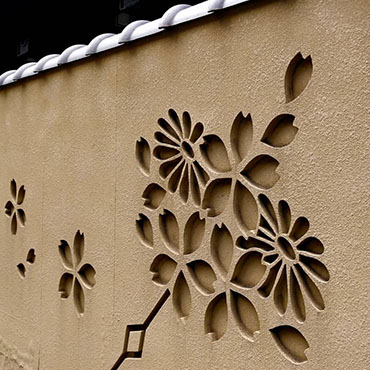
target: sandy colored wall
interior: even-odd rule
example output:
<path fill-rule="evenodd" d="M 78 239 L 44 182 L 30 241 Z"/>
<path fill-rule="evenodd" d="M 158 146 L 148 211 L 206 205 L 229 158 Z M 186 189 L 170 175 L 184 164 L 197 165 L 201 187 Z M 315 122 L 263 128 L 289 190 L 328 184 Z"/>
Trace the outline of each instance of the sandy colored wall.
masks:
<path fill-rule="evenodd" d="M 127 325 L 134 324 L 128 346 L 118 362 L 120 369 L 295 369 L 298 362 L 302 369 L 344 369 L 361 370 L 370 368 L 369 268 L 370 246 L 370 215 L 368 183 L 370 175 L 370 66 L 370 3 L 358 0 L 258 1 L 216 14 L 111 52 L 0 90 L 0 204 L 4 205 L 0 226 L 0 366 L 4 369 L 111 369 L 122 353 Z M 145 328 L 144 345 L 140 346 L 140 336 Z"/>

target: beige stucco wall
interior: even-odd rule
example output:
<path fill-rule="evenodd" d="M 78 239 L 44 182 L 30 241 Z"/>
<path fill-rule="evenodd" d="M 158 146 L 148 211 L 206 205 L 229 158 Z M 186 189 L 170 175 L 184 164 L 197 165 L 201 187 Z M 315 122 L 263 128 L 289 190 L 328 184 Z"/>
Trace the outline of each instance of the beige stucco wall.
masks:
<path fill-rule="evenodd" d="M 26 227 L 19 226 L 14 236 L 4 208 L 0 223 L 0 365 L 5 369 L 110 369 L 122 352 L 127 324 L 143 324 L 166 289 L 153 282 L 150 267 L 155 256 L 165 253 L 177 262 L 176 274 L 182 267 L 186 282 L 173 276 L 168 285 L 171 294 L 146 330 L 142 359 L 126 359 L 119 369 L 296 369 L 292 356 L 302 369 L 343 369 L 362 370 L 370 368 L 369 268 L 370 246 L 370 215 L 368 182 L 370 177 L 370 65 L 370 4 L 365 0 L 257 1 L 198 20 L 94 58 L 59 69 L 0 90 L 0 205 L 11 201 L 10 180 L 27 189 L 23 203 L 16 207 L 25 210 Z M 250 242 L 257 233 L 257 223 L 268 201 L 259 194 L 265 194 L 275 209 L 280 227 L 268 243 L 292 272 L 291 262 L 281 250 L 282 220 L 287 213 L 278 213 L 278 201 L 285 200 L 291 208 L 291 225 L 301 215 L 310 226 L 306 235 L 319 239 L 326 250 L 311 265 L 319 279 L 312 278 L 323 299 L 311 284 L 311 296 L 303 289 L 305 320 L 300 317 L 302 305 L 297 284 L 287 293 L 277 287 L 268 299 L 260 297 L 269 269 L 257 261 L 263 252 L 249 252 L 235 246 L 240 235 Z M 193 146 L 194 157 L 209 174 L 206 199 L 199 208 L 190 197 L 185 205 L 179 191 L 170 193 L 167 180 L 158 175 L 161 162 L 153 154 L 159 117 L 169 121 L 169 108 L 180 114 L 189 112 L 193 126 L 201 121 L 205 130 Z M 58 247 L 64 239 L 71 247 L 77 230 L 84 232 L 84 251 L 81 264 L 92 286 L 94 270 L 96 285 L 84 290 L 85 302 L 82 316 L 75 307 L 73 294 L 62 300 L 58 291 L 60 278 L 65 271 Z M 289 63 L 298 52 L 312 57 L 313 71 L 308 84 L 297 98 L 286 104 L 285 77 Z M 298 131 L 292 137 L 290 125 L 283 134 L 274 134 L 287 145 L 277 148 L 260 141 L 269 123 L 279 114 L 292 114 Z M 253 185 L 239 173 L 258 154 L 267 154 L 280 163 L 276 170 L 281 179 L 275 183 L 273 162 L 265 163 L 252 174 L 265 188 Z M 147 186 L 156 183 L 167 192 L 156 210 L 145 207 L 142 195 Z M 229 132 L 238 113 L 251 114 L 253 129 L 252 145 L 248 120 L 242 122 L 232 136 L 235 152 L 246 156 L 238 166 L 233 154 Z M 143 137 L 150 146 L 150 171 L 148 176 L 137 161 L 135 143 Z M 135 223 L 141 213 L 147 217 L 153 228 L 153 246 L 143 245 Z M 173 214 L 179 226 L 180 254 L 174 254 L 165 247 L 163 229 L 176 236 Z M 226 202 L 229 180 L 220 180 L 214 190 L 208 185 L 216 179 L 239 179 L 235 200 Z M 173 264 L 164 258 L 151 267 L 164 273 L 159 279 L 166 281 Z M 194 284 L 186 262 L 205 260 L 212 268 L 200 263 L 191 264 L 200 280 Z M 194 237 L 191 247 L 196 252 L 183 255 L 183 237 Z M 243 254 L 235 278 L 244 288 L 230 284 L 235 266 Z M 271 333 L 279 334 L 286 347 L 284 355 Z M 202 208 L 226 208 L 216 217 Z M 26 261 L 30 248 L 36 252 L 33 264 Z M 289 236 L 285 235 L 297 258 L 299 251 Z M 16 265 L 25 265 L 25 276 L 21 278 Z M 306 275 L 297 273 L 301 288 Z M 156 156 L 166 155 L 167 151 L 157 148 Z M 268 211 L 264 218 L 275 228 Z M 201 154 L 199 143 L 209 142 Z M 292 307 L 292 291 L 299 302 Z M 304 355 L 305 343 L 302 334 L 310 347 Z M 195 213 L 194 224 L 186 221 Z M 230 163 L 225 159 L 224 142 Z M 143 144 L 139 149 L 148 158 Z M 200 186 L 202 198 L 206 187 Z M 213 329 L 214 336 L 204 333 Z"/>

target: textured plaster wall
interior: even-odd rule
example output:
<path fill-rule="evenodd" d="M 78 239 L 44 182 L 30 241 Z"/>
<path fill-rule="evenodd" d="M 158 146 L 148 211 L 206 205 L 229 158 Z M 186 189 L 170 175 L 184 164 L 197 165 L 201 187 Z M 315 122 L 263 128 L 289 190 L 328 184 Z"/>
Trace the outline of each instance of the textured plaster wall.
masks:
<path fill-rule="evenodd" d="M 0 204 L 5 205 L 10 200 L 25 213 L 18 212 L 17 231 L 4 207 L 0 222 L 0 367 L 7 369 L 111 369 L 122 353 L 127 325 L 148 323 L 141 359 L 125 358 L 119 369 L 295 369 L 298 365 L 303 369 L 346 369 L 361 370 L 370 368 L 369 269 L 370 243 L 369 168 L 370 69 L 369 65 L 370 5 L 367 0 L 286 1 L 258 1 L 216 14 L 86 61 L 48 73 L 0 90 Z M 190 149 L 182 146 L 179 156 L 186 155 L 189 172 L 195 159 L 210 178 L 205 186 L 200 185 L 200 206 L 184 184 L 176 188 L 176 176 L 170 181 L 161 177 L 169 167 L 159 167 L 175 151 L 159 147 L 160 117 L 173 125 L 171 108 L 182 118 L 183 111 L 189 112 L 193 127 L 200 121 L 204 130 Z M 314 70 L 304 65 L 293 83 L 303 90 L 295 100 L 286 103 L 285 79 L 288 66 L 299 51 L 305 59 L 310 54 Z M 288 283 L 282 278 L 268 298 L 261 297 L 271 267 L 274 253 L 287 265 Z M 318 239 L 307 247 L 319 262 L 305 260 L 314 284 L 293 264 L 300 265 L 298 244 L 309 235 Z M 300 217 L 294 234 L 284 234 L 284 220 L 289 218 L 286 203 L 291 211 L 291 225 Z M 68 295 L 73 273 L 79 272 L 84 298 L 76 285 L 66 300 L 60 294 Z M 280 114 L 295 116 L 293 123 L 287 115 L 276 134 L 268 124 Z M 248 171 L 242 171 L 251 159 L 261 154 L 270 156 Z M 140 343 L 133 333 L 127 351 L 134 351 Z M 260 142 L 268 125 L 270 145 Z M 13 200 L 10 188 L 12 178 L 18 189 Z M 60 280 L 72 259 L 71 274 Z M 233 123 L 240 111 L 245 118 Z M 153 311 L 157 302 L 162 306 L 158 312 Z M 257 231 L 264 227 L 267 238 Z M 79 269 L 73 265 L 82 258 Z"/>

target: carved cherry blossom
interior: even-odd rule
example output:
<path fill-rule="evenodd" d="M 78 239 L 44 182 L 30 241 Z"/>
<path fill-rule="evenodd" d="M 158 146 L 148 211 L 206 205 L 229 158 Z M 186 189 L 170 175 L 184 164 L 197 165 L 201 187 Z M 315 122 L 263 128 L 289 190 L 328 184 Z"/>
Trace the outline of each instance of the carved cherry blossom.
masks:
<path fill-rule="evenodd" d="M 174 110 L 170 108 L 169 113 L 169 121 L 161 118 L 158 121 L 161 131 L 155 132 L 155 138 L 158 143 L 153 152 L 154 156 L 162 162 L 159 170 L 161 177 L 168 180 L 168 188 L 171 193 L 178 191 L 183 202 L 187 204 L 191 192 L 193 200 L 198 206 L 200 204 L 201 194 L 201 187 L 208 183 L 209 177 L 207 173 L 200 164 L 196 157 L 195 145 L 199 140 L 204 130 L 203 124 L 199 122 L 193 126 L 189 112 L 184 112 L 181 120 Z"/>
<path fill-rule="evenodd" d="M 206 310 L 204 325 L 206 334 L 209 335 L 212 341 L 222 338 L 227 329 L 229 317 L 229 311 L 228 307 L 230 307 L 231 314 L 238 328 L 241 335 L 247 340 L 254 341 L 255 335 L 260 329 L 260 325 L 257 311 L 252 303 L 247 297 L 236 290 L 238 287 L 231 289 L 230 282 L 231 277 L 230 268 L 232 264 L 234 248 L 234 243 L 231 235 L 226 225 L 222 224 L 221 228 L 215 224 L 211 238 L 211 256 L 223 283 L 223 289 L 209 303 Z"/>
<path fill-rule="evenodd" d="M 79 315 L 83 315 L 85 308 L 85 294 L 83 288 L 92 289 L 95 285 L 95 270 L 91 264 L 82 264 L 82 261 L 84 253 L 84 234 L 77 230 L 74 240 L 72 250 L 67 241 L 61 240 L 59 247 L 59 252 L 63 266 L 66 270 L 60 278 L 59 287 L 59 292 L 62 299 L 67 299 L 72 293 L 76 310 Z"/>
<path fill-rule="evenodd" d="M 290 299 L 292 309 L 298 321 L 303 322 L 306 317 L 305 296 L 314 307 L 321 312 L 325 307 L 324 301 L 317 284 L 327 282 L 330 278 L 328 270 L 319 258 L 324 251 L 324 247 L 320 240 L 313 236 L 308 236 L 309 222 L 305 217 L 299 217 L 292 223 L 290 207 L 285 201 L 280 201 L 276 210 L 268 198 L 261 194 L 259 198 L 261 213 L 259 227 L 256 236 L 247 238 L 240 237 L 237 242 L 238 247 L 247 250 L 236 265 L 233 277 L 233 282 L 241 287 L 248 288 L 257 287 L 259 293 L 264 299 L 272 295 L 276 307 L 281 316 L 285 314 Z"/>
<path fill-rule="evenodd" d="M 25 196 L 26 191 L 24 185 L 21 186 L 17 192 L 17 186 L 16 182 L 13 178 L 10 183 L 11 200 L 8 201 L 5 206 L 5 215 L 11 219 L 11 231 L 13 235 L 16 235 L 18 228 L 18 223 L 23 227 L 25 227 L 26 220 L 26 216 L 24 210 L 18 206 L 20 206 L 23 204 Z"/>
<path fill-rule="evenodd" d="M 153 275 L 152 279 L 157 285 L 165 286 L 174 281 L 172 298 L 175 311 L 180 319 L 184 322 L 189 315 L 191 307 L 191 297 L 188 282 L 189 277 L 193 280 L 194 284 L 199 291 L 206 295 L 214 292 L 213 284 L 216 278 L 211 267 L 204 261 L 194 258 L 196 251 L 201 247 L 205 231 L 205 219 L 200 217 L 199 212 L 193 213 L 187 220 L 184 226 L 180 229 L 176 216 L 168 210 L 164 210 L 159 216 L 159 226 L 161 237 L 166 253 L 160 253 L 154 259 L 151 265 L 150 270 Z"/>

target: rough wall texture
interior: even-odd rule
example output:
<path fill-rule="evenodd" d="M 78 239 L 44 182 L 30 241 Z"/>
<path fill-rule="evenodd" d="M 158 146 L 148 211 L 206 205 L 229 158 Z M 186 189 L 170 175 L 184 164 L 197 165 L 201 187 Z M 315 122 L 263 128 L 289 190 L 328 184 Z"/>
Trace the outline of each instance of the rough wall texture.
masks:
<path fill-rule="evenodd" d="M 370 244 L 370 215 L 368 181 L 370 174 L 370 69 L 369 65 L 370 5 L 367 0 L 259 1 L 222 12 L 96 58 L 0 90 L 0 204 L 6 206 L 0 219 L 0 365 L 5 369 L 111 369 L 115 363 L 121 369 L 295 369 L 344 369 L 361 370 L 370 368 L 369 268 Z M 123 352 L 125 336 L 130 340 Z"/>

